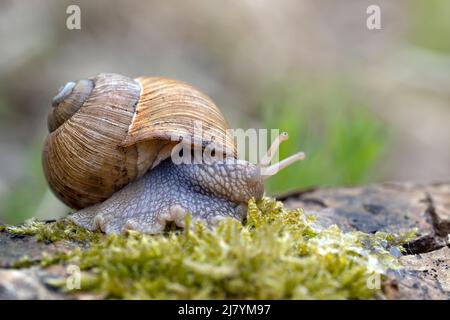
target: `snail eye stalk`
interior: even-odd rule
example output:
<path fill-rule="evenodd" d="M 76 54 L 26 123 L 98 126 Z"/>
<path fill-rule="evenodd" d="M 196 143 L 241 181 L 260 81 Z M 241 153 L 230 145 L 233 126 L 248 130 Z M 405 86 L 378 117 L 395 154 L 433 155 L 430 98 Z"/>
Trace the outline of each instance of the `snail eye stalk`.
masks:
<path fill-rule="evenodd" d="M 261 175 L 267 178 L 277 173 L 281 170 L 298 161 L 305 159 L 305 152 L 299 152 L 281 161 L 269 166 L 270 163 L 274 155 L 279 148 L 281 143 L 288 140 L 288 133 L 283 131 L 279 136 L 275 138 L 272 144 L 269 149 L 260 162 L 261 171 Z"/>
<path fill-rule="evenodd" d="M 288 133 L 283 131 L 280 135 L 275 138 L 271 145 L 269 149 L 260 162 L 260 166 L 261 166 L 265 167 L 269 165 L 274 155 L 279 148 L 282 142 L 287 141 L 288 139 Z"/>
<path fill-rule="evenodd" d="M 267 178 L 277 173 L 281 170 L 298 161 L 305 159 L 305 153 L 303 152 L 299 152 L 279 162 L 267 167 L 261 167 L 261 175 Z"/>

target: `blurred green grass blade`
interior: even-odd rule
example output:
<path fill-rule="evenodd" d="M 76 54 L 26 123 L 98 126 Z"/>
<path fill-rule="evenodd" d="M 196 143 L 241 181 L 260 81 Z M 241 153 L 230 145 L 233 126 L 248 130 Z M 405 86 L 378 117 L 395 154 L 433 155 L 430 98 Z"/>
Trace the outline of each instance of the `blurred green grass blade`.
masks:
<path fill-rule="evenodd" d="M 352 185 L 368 181 L 374 171 L 387 144 L 388 135 L 382 123 L 369 110 L 367 104 L 351 93 L 357 91 L 349 85 L 340 81 L 331 81 L 327 80 L 319 83 L 298 83 L 288 88 L 283 88 L 276 92 L 271 92 L 264 106 L 265 127 L 274 128 L 289 132 L 290 140 L 282 146 L 280 152 L 280 160 L 300 150 L 304 150 L 308 156 L 303 162 L 295 164 L 267 180 L 268 193 L 276 193 L 285 192 L 289 190 L 317 186 Z"/>

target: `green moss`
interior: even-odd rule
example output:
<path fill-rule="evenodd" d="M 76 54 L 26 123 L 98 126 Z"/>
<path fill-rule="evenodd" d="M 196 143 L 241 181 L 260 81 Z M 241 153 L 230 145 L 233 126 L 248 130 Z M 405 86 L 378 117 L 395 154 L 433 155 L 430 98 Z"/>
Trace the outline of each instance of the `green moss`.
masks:
<path fill-rule="evenodd" d="M 367 286 L 370 276 L 382 276 L 387 269 L 399 267 L 398 260 L 388 252 L 394 247 L 399 247 L 406 238 L 382 233 L 370 235 L 359 232 L 345 233 L 335 226 L 323 229 L 314 224 L 314 217 L 305 215 L 302 210 L 287 210 L 278 202 L 267 198 L 258 202 L 250 201 L 247 220 L 244 225 L 232 219 L 226 219 L 213 229 L 206 228 L 200 221 L 192 225 L 189 216 L 186 221 L 187 228 L 183 231 L 169 232 L 164 235 L 152 236 L 131 232 L 126 235 L 110 235 L 96 239 L 88 249 L 77 249 L 71 252 L 46 257 L 42 262 L 42 266 L 60 263 L 75 264 L 84 270 L 81 283 L 82 289 L 98 293 L 108 298 L 155 299 L 199 299 L 203 298 L 250 299 L 336 299 L 371 298 L 377 291 Z M 45 237 L 53 240 L 52 232 L 61 233 L 59 229 L 46 228 Z"/>
<path fill-rule="evenodd" d="M 386 270 L 400 267 L 398 260 L 389 252 L 394 249 L 399 252 L 403 243 L 413 237 L 413 233 L 398 236 L 386 233 L 368 234 L 357 232 L 344 233 L 337 227 L 322 228 L 316 225 L 314 217 L 306 215 L 301 209 L 289 210 L 284 208 L 281 202 L 266 198 L 258 202 L 250 201 L 246 223 L 242 224 L 232 219 L 226 219 L 213 229 L 209 229 L 201 222 L 192 223 L 189 215 L 186 219 L 185 231 L 169 231 L 162 235 L 152 236 L 130 231 L 125 235 L 111 235 L 107 236 L 82 229 L 65 220 L 50 224 L 32 221 L 21 227 L 7 227 L 7 232 L 35 235 L 41 240 L 51 241 L 66 240 L 91 243 L 89 247 L 79 247 L 72 251 L 66 251 L 44 256 L 40 263 L 43 267 L 58 264 L 75 264 L 82 269 L 81 289 L 109 298 L 146 299 L 340 299 L 372 298 L 378 289 L 372 289 L 367 284 L 373 276 L 382 277 Z M 19 265 L 28 266 L 33 263 L 25 259 Z M 62 280 L 60 286 L 64 289 Z"/>
<path fill-rule="evenodd" d="M 24 256 L 18 260 L 12 262 L 11 267 L 14 268 L 27 268 L 32 266 L 36 264 L 38 262 L 31 260 L 28 256 Z"/>
<path fill-rule="evenodd" d="M 4 230 L 12 234 L 23 235 L 36 236 L 37 240 L 40 241 L 54 242 L 62 240 L 77 242 L 83 242 L 90 243 L 99 241 L 104 236 L 100 233 L 96 232 L 92 232 L 84 228 L 78 226 L 72 222 L 66 219 L 62 219 L 55 222 L 49 223 L 38 221 L 35 219 L 31 219 L 19 226 L 5 226 Z"/>

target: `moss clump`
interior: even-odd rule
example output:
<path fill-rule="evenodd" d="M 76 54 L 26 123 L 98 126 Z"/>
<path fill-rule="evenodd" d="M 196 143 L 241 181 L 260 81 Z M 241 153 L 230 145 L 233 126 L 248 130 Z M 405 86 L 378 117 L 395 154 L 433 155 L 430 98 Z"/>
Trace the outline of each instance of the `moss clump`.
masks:
<path fill-rule="evenodd" d="M 390 252 L 394 248 L 400 252 L 402 242 L 407 240 L 410 235 L 400 237 L 383 233 L 372 235 L 356 232 L 344 233 L 338 227 L 321 228 L 314 223 L 314 217 L 305 215 L 302 210 L 285 210 L 281 203 L 267 198 L 258 202 L 250 201 L 247 220 L 244 225 L 233 219 L 226 219 L 213 229 L 208 229 L 200 222 L 192 224 L 188 216 L 186 222 L 187 228 L 183 231 L 171 232 L 164 235 L 152 236 L 131 232 L 125 235 L 113 235 L 97 238 L 87 250 L 78 249 L 58 256 L 50 256 L 41 263 L 47 265 L 64 262 L 77 265 L 84 270 L 81 283 L 82 289 L 101 294 L 107 298 L 161 299 L 336 299 L 371 298 L 378 291 L 367 285 L 369 277 L 382 276 L 387 269 L 399 267 L 397 260 Z M 45 231 L 46 238 L 54 238 Z"/>
<path fill-rule="evenodd" d="M 82 269 L 81 289 L 99 294 L 107 298 L 150 299 L 340 299 L 371 298 L 378 291 L 367 284 L 371 277 L 382 277 L 386 270 L 400 267 L 395 253 L 403 252 L 402 245 L 414 236 L 414 232 L 399 236 L 385 233 L 367 234 L 360 232 L 343 233 L 336 225 L 324 229 L 314 223 L 314 217 L 305 215 L 301 209 L 293 210 L 284 209 L 281 203 L 267 197 L 257 202 L 249 201 L 247 220 L 244 225 L 233 219 L 226 219 L 213 229 L 209 229 L 201 222 L 192 223 L 188 215 L 185 230 L 167 232 L 162 235 L 153 236 L 132 232 L 122 235 L 106 235 L 81 228 L 66 220 L 61 220 L 54 223 L 46 223 L 32 220 L 20 227 L 6 226 L 4 230 L 13 234 L 35 235 L 39 241 L 55 241 L 64 240 L 90 244 L 70 251 L 64 251 L 45 255 L 39 263 L 43 266 L 58 264 L 76 264 Z M 18 261 L 18 266 L 28 266 L 37 262 Z"/>
<path fill-rule="evenodd" d="M 53 242 L 63 240 L 81 243 L 90 243 L 99 241 L 104 236 L 97 232 L 92 232 L 84 228 L 78 226 L 72 222 L 66 219 L 62 219 L 55 222 L 50 222 L 50 223 L 39 221 L 35 219 L 31 219 L 19 226 L 5 226 L 3 230 L 9 233 L 17 235 L 23 235 L 36 236 L 38 241 Z"/>

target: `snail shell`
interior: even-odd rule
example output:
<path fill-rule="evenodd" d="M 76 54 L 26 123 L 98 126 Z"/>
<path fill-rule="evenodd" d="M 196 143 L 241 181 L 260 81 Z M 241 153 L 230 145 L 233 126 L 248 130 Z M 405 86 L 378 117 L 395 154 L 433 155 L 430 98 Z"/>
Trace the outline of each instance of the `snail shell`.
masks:
<path fill-rule="evenodd" d="M 46 138 L 43 155 L 44 172 L 51 188 L 58 198 L 72 208 L 79 209 L 104 201 L 115 192 L 142 175 L 170 155 L 170 150 L 179 141 L 173 141 L 174 136 L 204 146 L 213 140 L 219 149 L 235 156 L 236 152 L 233 138 L 227 133 L 228 125 L 221 112 L 211 99 L 188 84 L 172 79 L 153 77 L 141 77 L 133 79 L 117 74 L 102 73 L 91 79 L 67 83 L 52 100 L 53 108 L 48 117 L 48 125 L 50 133 Z M 211 140 L 196 136 L 194 125 L 195 121 L 201 121 L 203 132 L 209 132 Z"/>

